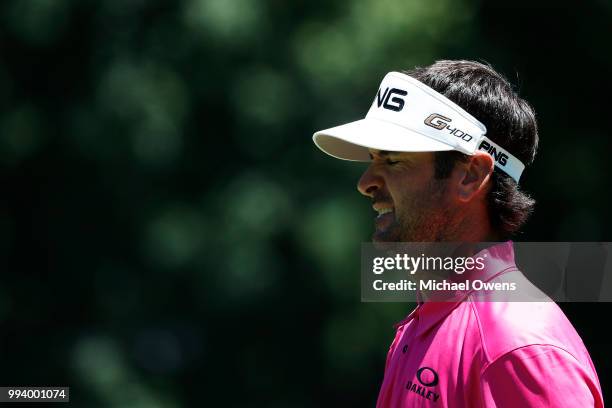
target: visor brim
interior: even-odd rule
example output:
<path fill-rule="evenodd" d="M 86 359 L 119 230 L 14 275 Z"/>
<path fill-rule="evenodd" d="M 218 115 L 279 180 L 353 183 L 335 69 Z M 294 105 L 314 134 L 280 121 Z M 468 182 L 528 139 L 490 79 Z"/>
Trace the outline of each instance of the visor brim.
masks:
<path fill-rule="evenodd" d="M 417 132 L 389 122 L 375 119 L 364 119 L 316 132 L 313 136 L 313 140 L 317 147 L 327 154 L 339 159 L 355 161 L 370 161 L 370 149 L 399 152 L 423 152 L 446 151 L 454 150 L 453 147 Z"/>

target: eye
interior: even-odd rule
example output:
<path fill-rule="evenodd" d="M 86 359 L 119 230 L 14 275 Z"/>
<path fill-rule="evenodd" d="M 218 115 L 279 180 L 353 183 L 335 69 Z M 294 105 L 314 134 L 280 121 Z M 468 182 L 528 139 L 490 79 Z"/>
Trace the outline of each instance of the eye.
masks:
<path fill-rule="evenodd" d="M 395 161 L 390 159 L 386 159 L 386 163 L 390 165 L 394 165 L 398 163 L 399 163 L 399 161 Z"/>

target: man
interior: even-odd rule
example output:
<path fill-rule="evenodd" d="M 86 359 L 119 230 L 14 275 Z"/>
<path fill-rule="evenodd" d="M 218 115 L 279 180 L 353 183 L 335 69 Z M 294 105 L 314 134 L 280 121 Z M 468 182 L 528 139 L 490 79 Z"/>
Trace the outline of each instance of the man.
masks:
<path fill-rule="evenodd" d="M 432 65 L 402 73 L 392 72 L 385 77 L 365 119 L 315 133 L 313 139 L 320 149 L 337 158 L 371 162 L 358 184 L 359 191 L 373 201 L 373 209 L 378 212 L 373 240 L 379 242 L 440 241 L 463 242 L 499 242 L 478 253 L 486 258 L 485 269 L 479 278 L 492 282 L 520 273 L 515 265 L 512 242 L 506 241 L 519 229 L 533 209 L 534 201 L 518 189 L 518 183 L 525 165 L 533 162 L 538 142 L 537 126 L 533 109 L 514 92 L 510 84 L 488 65 L 467 61 L 439 61 Z M 421 302 L 407 318 L 398 324 L 395 338 L 388 353 L 384 377 L 378 399 L 377 407 L 603 407 L 601 388 L 588 352 L 572 325 L 554 302 L 481 302 L 470 293 L 455 302 Z"/>

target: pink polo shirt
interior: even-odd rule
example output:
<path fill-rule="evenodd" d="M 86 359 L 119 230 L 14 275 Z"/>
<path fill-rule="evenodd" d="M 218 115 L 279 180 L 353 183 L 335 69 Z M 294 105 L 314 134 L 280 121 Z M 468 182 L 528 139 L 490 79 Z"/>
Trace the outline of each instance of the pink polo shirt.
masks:
<path fill-rule="evenodd" d="M 463 301 L 451 302 L 421 302 L 408 317 L 397 325 L 397 331 L 388 353 L 383 381 L 377 403 L 378 407 L 603 407 L 602 392 L 594 366 L 581 339 L 560 308 L 553 302 L 491 302 L 477 301 L 474 292 L 464 295 Z M 487 253 L 484 272 L 478 279 L 493 282 L 513 274 L 521 274 L 515 265 L 512 241 L 490 247 L 479 254 Z"/>

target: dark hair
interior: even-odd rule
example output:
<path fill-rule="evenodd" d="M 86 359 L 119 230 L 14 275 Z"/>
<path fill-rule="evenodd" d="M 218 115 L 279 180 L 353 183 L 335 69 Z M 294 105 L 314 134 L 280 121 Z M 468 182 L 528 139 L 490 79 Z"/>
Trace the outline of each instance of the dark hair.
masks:
<path fill-rule="evenodd" d="M 538 130 L 534 109 L 514 91 L 512 85 L 489 65 L 477 62 L 461 60 L 457 61 L 442 60 L 426 67 L 417 67 L 404 73 L 420 81 L 457 104 L 487 127 L 487 137 L 511 153 L 526 165 L 533 162 L 538 147 Z M 516 182 L 504 172 L 496 168 L 493 173 L 488 205 L 493 228 L 505 239 L 517 232 L 533 211 L 535 200 L 520 190 Z M 436 152 L 435 161 L 435 170 L 436 178 L 447 178 L 458 160 L 467 160 L 466 154 L 455 151 L 449 152 Z"/>

